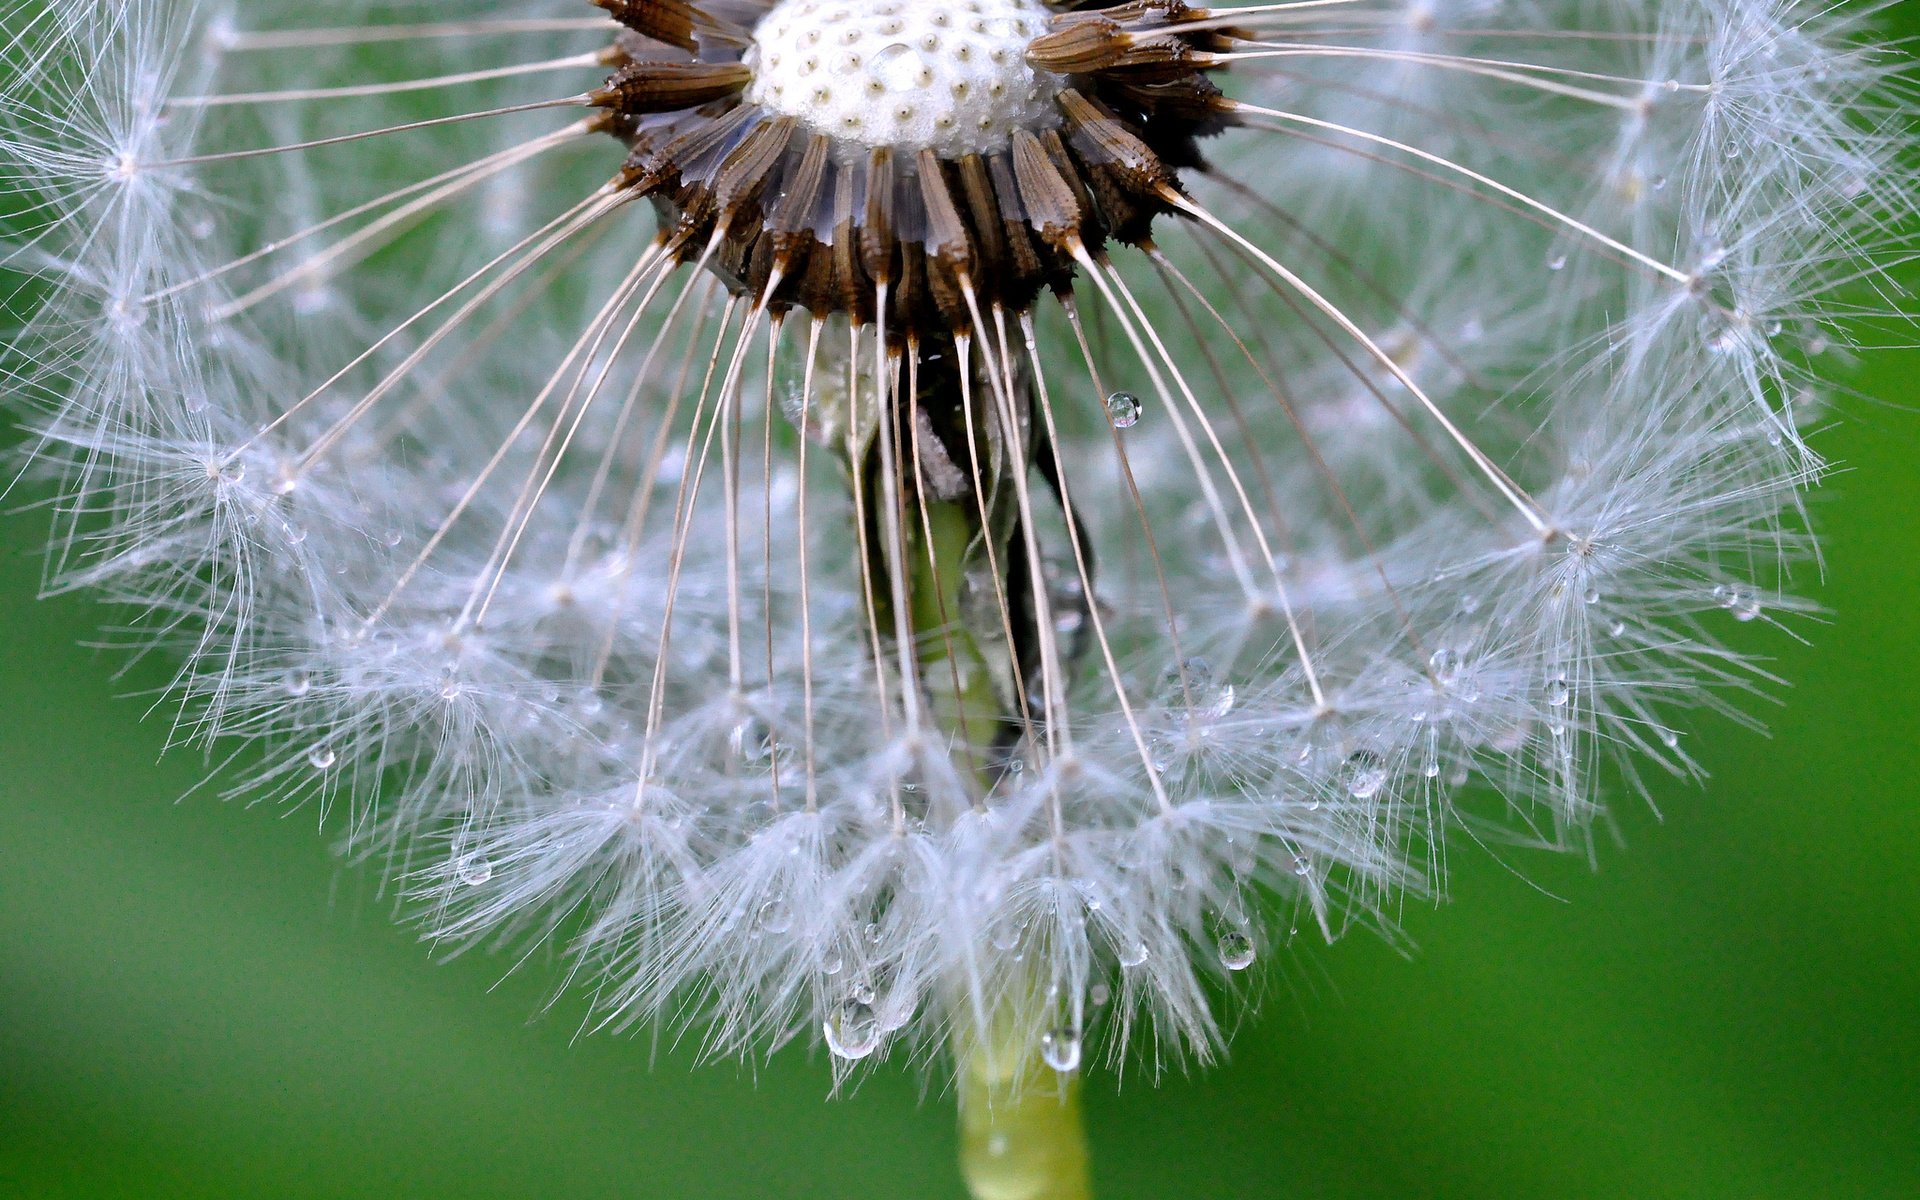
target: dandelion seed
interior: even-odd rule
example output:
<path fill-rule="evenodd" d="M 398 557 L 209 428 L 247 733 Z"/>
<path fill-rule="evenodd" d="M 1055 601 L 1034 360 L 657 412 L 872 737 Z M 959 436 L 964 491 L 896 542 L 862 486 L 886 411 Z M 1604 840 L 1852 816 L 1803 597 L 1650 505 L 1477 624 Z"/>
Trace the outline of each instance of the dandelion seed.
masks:
<path fill-rule="evenodd" d="M 0 15 L 0 162 L 13 203 L 0 229 L 22 319 L 6 335 L 6 389 L 33 429 L 30 467 L 59 498 L 47 579 L 145 608 L 156 643 L 180 655 L 184 726 L 207 743 L 254 742 L 261 766 L 236 791 L 337 807 L 357 847 L 398 852 L 428 935 L 447 946 L 562 937 L 608 1028 L 668 1023 L 719 1057 L 811 1040 L 835 1069 L 945 1045 L 959 1063 L 967 1169 L 977 1188 L 1041 1160 L 1085 1168 L 1064 1118 L 1082 1073 L 1141 1040 L 1206 1061 L 1222 1047 L 1211 980 L 1241 977 L 1283 930 L 1387 926 L 1404 893 L 1437 891 L 1448 831 L 1508 819 L 1578 849 L 1600 808 L 1599 760 L 1636 755 L 1684 772 L 1678 727 L 1701 690 L 1765 678 L 1715 640 L 1733 623 L 1792 619 L 1791 567 L 1812 551 L 1801 499 L 1823 467 L 1800 433 L 1823 409 L 1823 357 L 1872 306 L 1916 209 L 1911 76 L 1856 12 L 1794 0 L 1473 3 L 1117 4 L 958 0 L 509 3 L 391 23 L 361 5 L 322 18 L 290 1 L 79 0 Z M 1215 930 L 1255 894 L 1291 907 Z"/>

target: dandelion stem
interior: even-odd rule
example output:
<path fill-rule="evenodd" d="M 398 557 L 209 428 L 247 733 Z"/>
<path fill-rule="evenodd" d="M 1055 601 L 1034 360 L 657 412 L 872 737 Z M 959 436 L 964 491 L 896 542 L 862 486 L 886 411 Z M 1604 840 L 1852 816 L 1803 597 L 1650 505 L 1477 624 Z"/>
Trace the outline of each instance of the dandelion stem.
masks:
<path fill-rule="evenodd" d="M 1092 1200 L 1090 1163 L 1081 1104 L 1079 1072 L 1058 1073 L 1042 1061 L 1032 1024 L 1016 1015 L 996 1021 L 989 1033 L 966 1035 L 959 1049 L 959 1112 L 962 1170 L 973 1200 Z"/>

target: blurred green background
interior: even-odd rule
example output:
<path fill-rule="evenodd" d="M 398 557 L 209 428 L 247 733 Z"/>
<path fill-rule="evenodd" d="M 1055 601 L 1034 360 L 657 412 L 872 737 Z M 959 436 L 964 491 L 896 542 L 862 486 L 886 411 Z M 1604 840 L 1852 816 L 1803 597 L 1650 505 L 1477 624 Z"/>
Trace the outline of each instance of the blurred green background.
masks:
<path fill-rule="evenodd" d="M 1852 402 L 1820 447 L 1844 468 L 1817 499 L 1829 577 L 1802 583 L 1835 617 L 1804 646 L 1764 629 L 1741 630 L 1788 681 L 1765 737 L 1724 725 L 1703 728 L 1689 746 L 1714 776 L 1705 790 L 1667 782 L 1650 809 L 1625 799 L 1598 861 L 1456 852 L 1450 903 L 1406 913 L 1410 958 L 1362 935 L 1273 966 L 1259 1011 L 1238 1029 L 1230 1064 L 1193 1077 L 1087 1088 L 1100 1196 L 1165 1198 L 1920 1198 L 1920 415 L 1920 352 L 1874 356 L 1853 381 L 1884 403 Z M 503 981 L 507 960 L 477 956 L 439 965 L 391 916 L 373 873 L 331 859 L 311 813 L 238 808 L 207 795 L 193 755 L 161 756 L 166 726 L 128 696 L 163 679 L 84 648 L 102 614 L 83 600 L 35 601 L 40 515 L 0 520 L 0 1198 L 267 1198 L 960 1198 L 950 1103 L 908 1069 L 887 1067 L 836 1099 L 824 1063 L 792 1051 L 757 1069 L 705 1065 L 634 1038 L 575 1036 L 579 1006 L 540 1011 L 554 973 L 537 963 Z"/>

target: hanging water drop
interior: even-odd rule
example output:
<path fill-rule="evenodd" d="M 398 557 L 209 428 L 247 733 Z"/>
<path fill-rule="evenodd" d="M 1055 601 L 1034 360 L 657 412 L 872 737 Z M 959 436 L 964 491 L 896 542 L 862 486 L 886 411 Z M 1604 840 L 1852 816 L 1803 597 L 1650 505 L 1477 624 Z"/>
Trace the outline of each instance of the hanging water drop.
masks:
<path fill-rule="evenodd" d="M 333 767 L 337 761 L 337 754 L 331 747 L 323 743 L 315 746 L 310 750 L 307 756 L 309 764 L 316 770 L 325 771 Z"/>
<path fill-rule="evenodd" d="M 882 1034 L 879 1022 L 869 1002 L 861 1000 L 857 995 L 836 1008 L 823 1023 L 823 1034 L 829 1052 L 838 1058 L 848 1061 L 858 1061 L 870 1056 L 878 1048 Z"/>
<path fill-rule="evenodd" d="M 1378 794 L 1388 781 L 1389 773 L 1385 764 L 1378 755 L 1368 752 L 1363 752 L 1353 756 L 1348 762 L 1346 786 L 1349 793 L 1354 799 L 1367 800 Z"/>
<path fill-rule="evenodd" d="M 1082 1045 L 1078 1031 L 1069 1026 L 1060 1026 L 1046 1032 L 1041 1038 L 1041 1052 L 1043 1061 L 1054 1071 L 1064 1074 L 1073 1072 L 1080 1066 L 1082 1055 Z"/>
<path fill-rule="evenodd" d="M 1571 697 L 1570 687 L 1564 675 L 1559 675 L 1548 682 L 1545 697 L 1549 705 L 1556 708 L 1566 707 Z"/>
<path fill-rule="evenodd" d="M 1113 426 L 1118 429 L 1130 429 L 1138 423 L 1144 408 L 1139 397 L 1131 392 L 1117 391 L 1106 397 L 1106 408 Z"/>
<path fill-rule="evenodd" d="M 1216 944 L 1222 965 L 1231 972 L 1243 971 L 1252 965 L 1256 957 L 1256 951 L 1252 939 L 1245 931 L 1230 930 L 1221 934 Z"/>

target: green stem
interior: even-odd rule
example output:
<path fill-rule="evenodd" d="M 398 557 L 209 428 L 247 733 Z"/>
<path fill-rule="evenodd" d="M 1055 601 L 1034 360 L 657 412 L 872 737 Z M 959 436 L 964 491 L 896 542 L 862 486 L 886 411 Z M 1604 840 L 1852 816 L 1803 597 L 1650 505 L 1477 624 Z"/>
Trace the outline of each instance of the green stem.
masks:
<path fill-rule="evenodd" d="M 956 763 L 973 778 L 982 803 L 1004 768 L 990 759 L 1003 736 L 1021 684 L 1017 666 L 997 678 L 991 662 L 1000 628 L 970 629 L 965 586 L 972 561 L 988 540 L 999 539 L 997 559 L 1019 552 L 1005 544 L 1007 524 L 977 510 L 972 497 L 945 501 L 926 493 L 916 459 L 914 469 L 902 464 L 896 491 L 912 498 L 895 545 L 884 552 L 890 570 L 903 574 L 903 597 L 891 587 L 876 587 L 872 604 L 891 621 L 893 604 L 905 602 L 905 623 L 915 640 L 916 678 L 904 684 L 919 689 L 932 725 L 947 736 Z M 974 1200 L 1091 1200 L 1092 1193 L 1077 1070 L 1057 1071 L 1043 1060 L 1044 1031 L 1054 1010 L 1036 985 L 1010 1003 L 996 1005 L 983 1030 L 966 1021 L 955 1037 L 962 1172 Z M 926 360 L 915 403 L 952 404 L 964 392 L 959 379 L 934 374 L 936 361 L 951 372 L 957 359 L 951 353 Z M 875 505 L 889 503 L 888 489 L 875 487 Z M 902 413 L 901 419 L 919 436 L 919 421 Z M 936 453 L 940 447 L 921 444 L 911 452 Z M 939 411 L 939 419 L 950 424 L 957 412 Z"/>
<path fill-rule="evenodd" d="M 1091 1200 L 1092 1191 L 1078 1072 L 1057 1073 L 1040 1059 L 1040 1040 L 1028 1021 L 1014 1019 L 1001 1022 L 987 1037 L 963 1036 L 959 1051 L 959 1111 L 962 1171 L 974 1200 Z"/>

